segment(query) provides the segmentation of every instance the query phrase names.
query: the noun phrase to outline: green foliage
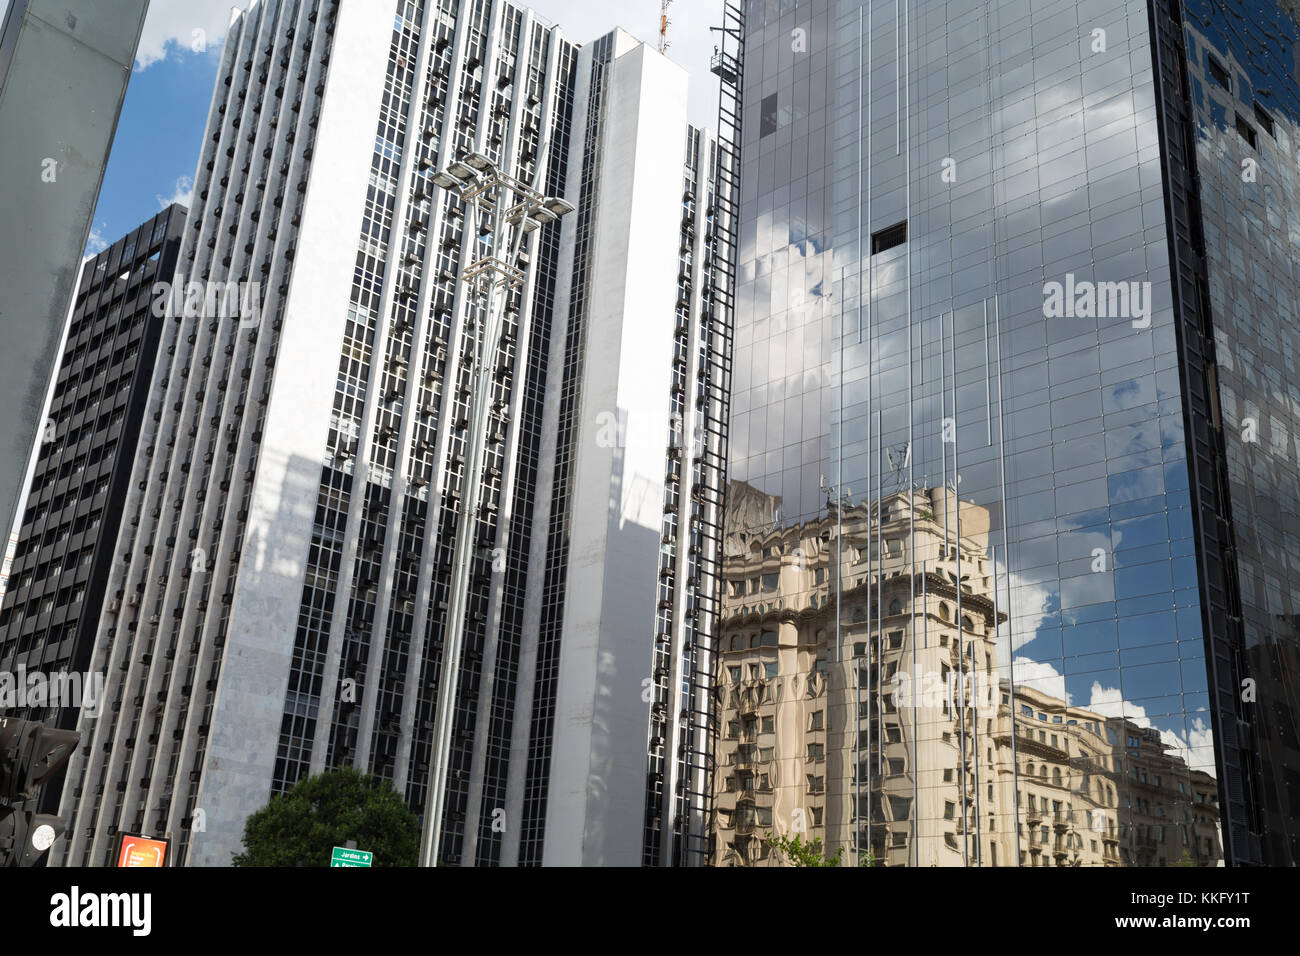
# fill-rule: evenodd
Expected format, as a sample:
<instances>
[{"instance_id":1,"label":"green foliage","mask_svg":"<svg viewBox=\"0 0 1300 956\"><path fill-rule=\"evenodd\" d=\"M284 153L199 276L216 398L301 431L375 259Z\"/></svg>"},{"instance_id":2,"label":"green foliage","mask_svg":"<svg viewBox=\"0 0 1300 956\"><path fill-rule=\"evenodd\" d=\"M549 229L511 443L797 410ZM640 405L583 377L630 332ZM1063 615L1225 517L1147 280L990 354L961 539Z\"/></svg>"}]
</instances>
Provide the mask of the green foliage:
<instances>
[{"instance_id":1,"label":"green foliage","mask_svg":"<svg viewBox=\"0 0 1300 956\"><path fill-rule=\"evenodd\" d=\"M1197 867L1198 863L1191 855L1188 849L1184 848L1182 857L1177 861L1170 864L1171 866L1180 867Z\"/></svg>"},{"instance_id":2,"label":"green foliage","mask_svg":"<svg viewBox=\"0 0 1300 956\"><path fill-rule=\"evenodd\" d=\"M793 867L835 867L840 865L843 847L839 847L832 856L824 856L821 839L817 838L806 842L797 834L792 837L768 833L765 838L769 846L783 854Z\"/></svg>"},{"instance_id":3,"label":"green foliage","mask_svg":"<svg viewBox=\"0 0 1300 956\"><path fill-rule=\"evenodd\" d=\"M233 856L234 867L329 867L332 849L354 840L358 849L372 852L374 866L415 866L418 861L420 830L418 818L411 812L389 782L346 768L303 779L286 794L274 796L269 805L247 817L244 829L244 852Z\"/></svg>"}]
</instances>

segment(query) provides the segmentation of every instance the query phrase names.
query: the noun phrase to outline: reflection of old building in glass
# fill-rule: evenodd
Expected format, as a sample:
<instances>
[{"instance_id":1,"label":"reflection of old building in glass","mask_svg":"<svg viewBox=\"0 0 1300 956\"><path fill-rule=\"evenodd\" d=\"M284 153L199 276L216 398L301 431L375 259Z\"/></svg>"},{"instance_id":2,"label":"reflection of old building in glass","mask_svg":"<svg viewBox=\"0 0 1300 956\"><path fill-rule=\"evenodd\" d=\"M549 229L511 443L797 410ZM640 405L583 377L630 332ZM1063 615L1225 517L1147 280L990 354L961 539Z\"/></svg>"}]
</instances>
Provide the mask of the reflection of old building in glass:
<instances>
[{"instance_id":1,"label":"reflection of old building in glass","mask_svg":"<svg viewBox=\"0 0 1300 956\"><path fill-rule=\"evenodd\" d=\"M740 482L732 487L726 545L724 614L716 689L721 731L715 787L715 863L725 865L781 864L766 840L768 834L801 835L852 864L1088 866L1153 865L1189 860L1205 866L1220 859L1214 780L1169 751L1158 731L1069 704L1027 682L1016 684L998 645L997 626L1008 620L997 604L999 570L988 549L988 512L942 488L889 494L877 508L855 503L814 522L780 524L778 500Z\"/></svg>"},{"instance_id":2,"label":"reflection of old building in glass","mask_svg":"<svg viewBox=\"0 0 1300 956\"><path fill-rule=\"evenodd\" d=\"M736 840L718 842L718 862L763 858L762 840L745 839L755 831L805 832L831 846L848 845L886 863L958 864L986 854L992 863L1009 848L995 836L1013 811L997 782L993 759L979 751L993 745L998 701L995 642L997 611L987 549L988 514L943 489L885 497L878 512L864 505L849 506L811 524L781 526L762 521L728 528L722 655L717 690L723 713L716 802L719 822L735 827ZM769 500L744 485L732 489L732 515L758 519ZM835 595L841 595L838 626Z\"/></svg>"},{"instance_id":3,"label":"reflection of old building in glass","mask_svg":"<svg viewBox=\"0 0 1300 956\"><path fill-rule=\"evenodd\" d=\"M1014 788L1022 810L1013 839L1019 840L1018 863L1025 866L1078 865L1119 865L1117 808L1118 801L1112 750L1102 717L1083 709L1066 706L1061 700L1033 689L1018 688L1015 698L1013 722L1005 707L998 728L999 755L1007 755L999 781L1008 788ZM1003 688L1004 696L1010 688L1009 681Z\"/></svg>"}]
</instances>

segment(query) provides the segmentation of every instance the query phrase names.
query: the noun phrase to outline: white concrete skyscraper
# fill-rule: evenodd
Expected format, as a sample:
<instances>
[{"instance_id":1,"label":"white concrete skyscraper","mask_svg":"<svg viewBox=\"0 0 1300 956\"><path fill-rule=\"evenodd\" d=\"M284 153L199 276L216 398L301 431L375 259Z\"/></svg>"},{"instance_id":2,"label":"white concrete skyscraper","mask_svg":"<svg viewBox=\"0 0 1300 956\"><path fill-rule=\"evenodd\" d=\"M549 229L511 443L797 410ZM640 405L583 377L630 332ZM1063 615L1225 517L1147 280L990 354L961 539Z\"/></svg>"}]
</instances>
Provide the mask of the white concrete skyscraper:
<instances>
[{"instance_id":1,"label":"white concrete skyscraper","mask_svg":"<svg viewBox=\"0 0 1300 956\"><path fill-rule=\"evenodd\" d=\"M703 863L708 832L709 676L720 542L730 356L729 274L711 266L731 227L713 186L718 144L686 121L686 72L620 30L580 46L527 10L500 0L262 0L233 16L215 87L178 274L92 665L108 675L107 701L98 719L85 719L61 806L70 826L53 860L102 866L121 831L174 837L177 864L229 865L247 816L306 775L349 764L391 780L417 814L430 804L429 779L443 779L436 860L453 865ZM482 215L442 174L450 169L483 184L499 175L562 202L507 255L520 217ZM452 593L460 510L474 498L464 592ZM482 469L472 475L475 388L487 389ZM475 276L488 259L505 284L490 312ZM447 622L457 601L466 610L459 634ZM472 358L485 341L481 378Z\"/></svg>"}]
</instances>

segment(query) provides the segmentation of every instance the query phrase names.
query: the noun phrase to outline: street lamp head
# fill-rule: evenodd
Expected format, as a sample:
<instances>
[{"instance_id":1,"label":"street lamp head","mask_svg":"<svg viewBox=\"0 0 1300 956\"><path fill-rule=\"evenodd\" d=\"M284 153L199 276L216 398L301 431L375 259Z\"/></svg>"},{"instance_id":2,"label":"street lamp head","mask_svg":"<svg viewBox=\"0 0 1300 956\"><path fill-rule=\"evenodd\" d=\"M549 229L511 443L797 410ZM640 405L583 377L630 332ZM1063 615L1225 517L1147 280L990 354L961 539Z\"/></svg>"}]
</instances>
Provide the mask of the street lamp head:
<instances>
[{"instance_id":1,"label":"street lamp head","mask_svg":"<svg viewBox=\"0 0 1300 956\"><path fill-rule=\"evenodd\" d=\"M475 170L461 161L452 164L446 171L450 175L463 183L476 178Z\"/></svg>"},{"instance_id":2,"label":"street lamp head","mask_svg":"<svg viewBox=\"0 0 1300 956\"><path fill-rule=\"evenodd\" d=\"M486 156L477 152L471 152L464 158L463 162L478 172L482 173L494 167L493 162Z\"/></svg>"},{"instance_id":3,"label":"street lamp head","mask_svg":"<svg viewBox=\"0 0 1300 956\"><path fill-rule=\"evenodd\" d=\"M547 197L543 202L542 207L553 215L558 218L573 212L575 207L570 203L561 198L553 197Z\"/></svg>"},{"instance_id":4,"label":"street lamp head","mask_svg":"<svg viewBox=\"0 0 1300 956\"><path fill-rule=\"evenodd\" d=\"M431 177L431 181L436 185L444 189L452 189L457 188L462 185L461 181L446 171L442 171Z\"/></svg>"},{"instance_id":5,"label":"street lamp head","mask_svg":"<svg viewBox=\"0 0 1300 956\"><path fill-rule=\"evenodd\" d=\"M558 218L555 213L544 207L537 207L532 213L529 221L535 221L536 224L545 225L555 222Z\"/></svg>"}]
</instances>

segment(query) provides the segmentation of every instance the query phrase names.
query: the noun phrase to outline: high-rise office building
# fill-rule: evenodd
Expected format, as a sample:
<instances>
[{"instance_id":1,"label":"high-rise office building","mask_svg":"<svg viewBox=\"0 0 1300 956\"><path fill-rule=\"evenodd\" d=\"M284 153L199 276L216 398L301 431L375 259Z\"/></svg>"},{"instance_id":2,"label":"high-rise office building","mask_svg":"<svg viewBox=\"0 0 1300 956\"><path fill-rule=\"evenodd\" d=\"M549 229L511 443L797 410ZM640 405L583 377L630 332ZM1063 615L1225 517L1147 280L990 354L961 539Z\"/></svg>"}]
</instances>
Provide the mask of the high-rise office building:
<instances>
[{"instance_id":1,"label":"high-rise office building","mask_svg":"<svg viewBox=\"0 0 1300 956\"><path fill-rule=\"evenodd\" d=\"M187 211L175 203L83 263L72 294L72 308L34 459L24 510L13 538L7 586L0 592L0 672L6 676L0 711L66 729L75 728L82 707L98 714L103 680L89 669L110 570L119 559L115 549L164 324L153 293L156 282L169 280L175 269ZM46 809L55 810L62 775L41 793Z\"/></svg>"},{"instance_id":2,"label":"high-rise office building","mask_svg":"<svg viewBox=\"0 0 1300 956\"><path fill-rule=\"evenodd\" d=\"M120 831L173 834L180 863L225 865L240 847L244 818L306 775L350 764L390 779L417 813L432 805L429 781L438 777L437 862L453 865L703 863L708 833L707 764L712 595L720 545L728 328L714 290L713 138L686 123L686 72L620 30L580 47L527 9L488 0L264 0L233 16L221 61L154 392L135 472L94 663L108 674L108 704L71 761L63 808L72 816L61 860L101 865ZM469 198L503 189L520 203L499 213ZM524 209L542 223L513 251ZM476 389L487 397L481 432L475 429ZM487 274L504 278L492 297L478 293Z\"/></svg>"},{"instance_id":3,"label":"high-rise office building","mask_svg":"<svg viewBox=\"0 0 1300 956\"><path fill-rule=\"evenodd\" d=\"M84 672L88 669L110 568L120 558L114 551L162 332L162 321L155 308L154 283L168 281L175 270L186 210L174 204L83 263L75 288L69 324L36 454L33 474L16 537L9 585L0 608L0 671L11 673ZM76 723L76 711L12 705L10 713L69 727Z\"/></svg>"},{"instance_id":4,"label":"high-rise office building","mask_svg":"<svg viewBox=\"0 0 1300 956\"><path fill-rule=\"evenodd\" d=\"M944 732L949 753L930 749L926 720L886 711L884 699L863 702L859 726L825 742L825 769L861 761L862 798L821 822L824 847L850 862L1059 865L1293 864L1300 852L1297 786L1295 218L1300 215L1300 185L1291 159L1299 110L1294 41L1300 38L1290 6L1244 1L1093 0L1089 3L1014 0L956 8L892 0L749 0L728 14L744 41L729 59L741 89L742 162L728 534L793 546L812 527L849 546L848 516L896 493L959 498L940 528L911 503L882 523L884 547L862 549L862 597L835 602L833 587L786 570L806 557L751 555L735 579L757 580L758 595L728 598L770 605L751 621L759 646L745 652L762 669L796 667L806 686L821 670L852 682L854 649L841 640L810 640L788 664L774 599L809 610L828 586L833 609L822 627L846 631L865 615L863 687L886 698L880 667L907 670L912 687L930 676L926 657L892 660L891 634L923 649L935 552L964 605L980 607L962 644L987 654L1005 698L1006 716L970 716ZM812 833L806 826L819 806L822 750L783 751L782 785L802 790L769 804L727 794L721 765L714 860L752 863L762 832ZM739 714L724 713L719 760L739 746L776 747ZM1101 812L1099 833L1043 830L1043 801L1052 812ZM806 734L792 700L774 704L773 728ZM1086 757L1050 743L1083 746L1088 722L1105 730ZM842 552L823 565L829 574L850 565ZM978 674L983 659L945 662Z\"/></svg>"}]
</instances>

